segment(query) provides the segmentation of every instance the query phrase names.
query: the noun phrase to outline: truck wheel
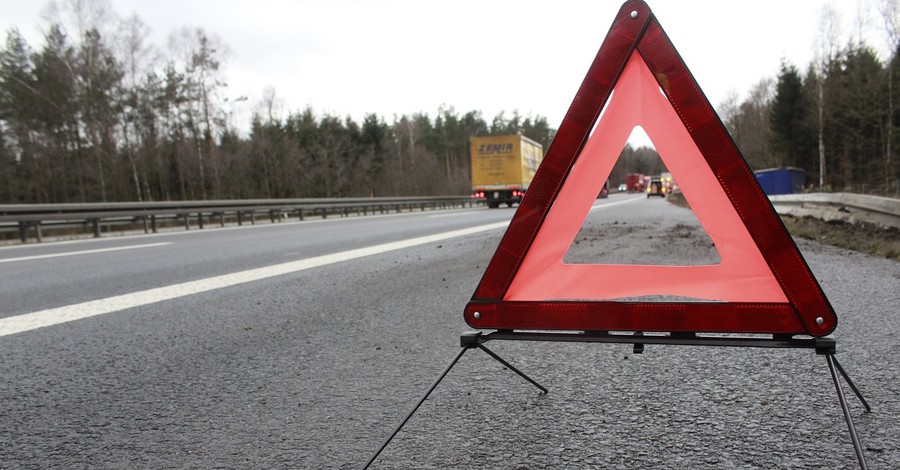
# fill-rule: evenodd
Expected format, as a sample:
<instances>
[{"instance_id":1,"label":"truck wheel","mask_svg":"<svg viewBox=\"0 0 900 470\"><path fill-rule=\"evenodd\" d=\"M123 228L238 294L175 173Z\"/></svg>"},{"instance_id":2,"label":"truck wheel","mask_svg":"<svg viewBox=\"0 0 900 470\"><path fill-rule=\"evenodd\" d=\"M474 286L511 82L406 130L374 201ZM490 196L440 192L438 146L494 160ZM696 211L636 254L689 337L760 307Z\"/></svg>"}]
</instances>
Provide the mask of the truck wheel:
<instances>
[{"instance_id":1,"label":"truck wheel","mask_svg":"<svg viewBox=\"0 0 900 470\"><path fill-rule=\"evenodd\" d=\"M511 208L513 205L513 203L511 202L507 202L506 204L508 208Z\"/></svg>"},{"instance_id":2,"label":"truck wheel","mask_svg":"<svg viewBox=\"0 0 900 470\"><path fill-rule=\"evenodd\" d=\"M497 202L488 202L487 204L490 209L494 209L499 207L499 203Z\"/></svg>"}]
</instances>

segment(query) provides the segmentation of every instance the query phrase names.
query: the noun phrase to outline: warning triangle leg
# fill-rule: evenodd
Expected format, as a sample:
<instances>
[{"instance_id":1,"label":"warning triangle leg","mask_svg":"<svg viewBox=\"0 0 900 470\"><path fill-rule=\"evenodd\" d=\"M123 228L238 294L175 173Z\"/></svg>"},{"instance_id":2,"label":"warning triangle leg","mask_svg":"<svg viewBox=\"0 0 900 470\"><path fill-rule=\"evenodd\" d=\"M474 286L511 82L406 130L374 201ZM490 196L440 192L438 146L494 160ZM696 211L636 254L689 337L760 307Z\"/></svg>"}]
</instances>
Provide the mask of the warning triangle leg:
<instances>
[{"instance_id":1,"label":"warning triangle leg","mask_svg":"<svg viewBox=\"0 0 900 470\"><path fill-rule=\"evenodd\" d=\"M363 467L363 470L367 469L375 460L408 421L437 386L462 357L465 352L470 348L464 346L450 363L433 383L400 423L394 429Z\"/></svg>"},{"instance_id":2,"label":"warning triangle leg","mask_svg":"<svg viewBox=\"0 0 900 470\"><path fill-rule=\"evenodd\" d=\"M851 388L857 397L864 406L867 412L871 412L871 408L869 404L862 395L858 388L855 385L838 361L837 358L832 355L832 360L834 363L834 365L846 382Z\"/></svg>"},{"instance_id":3,"label":"warning triangle leg","mask_svg":"<svg viewBox=\"0 0 900 470\"><path fill-rule=\"evenodd\" d=\"M362 468L364 470L370 466L415 413L428 397L456 364L469 349L480 349L510 370L514 372L538 388L541 394L546 394L548 390L537 382L485 347L483 343L491 338L483 335L481 332L467 332L462 335L460 340L461 348L459 352L428 389L400 423L394 429L391 434L387 437Z\"/></svg>"},{"instance_id":4,"label":"warning triangle leg","mask_svg":"<svg viewBox=\"0 0 900 470\"><path fill-rule=\"evenodd\" d=\"M859 441L853 421L842 389L835 369L838 368L843 376L851 386L866 408L869 411L868 403L864 400L859 392L849 379L844 371L837 362L833 354L827 353L825 355L838 397L845 420L849 430L854 448L861 470L867 470L867 465L862 447Z\"/></svg>"},{"instance_id":5,"label":"warning triangle leg","mask_svg":"<svg viewBox=\"0 0 900 470\"><path fill-rule=\"evenodd\" d=\"M462 348L472 348L476 347L480 349L507 368L538 388L541 394L545 394L549 391L537 382L521 371L485 347L484 343L492 339L492 335L484 335L478 331L467 332L461 335L460 341Z\"/></svg>"},{"instance_id":6,"label":"warning triangle leg","mask_svg":"<svg viewBox=\"0 0 900 470\"><path fill-rule=\"evenodd\" d=\"M547 389L516 368L500 357L488 349L482 344L479 344L477 347L486 353L506 367L537 387L542 395L548 393Z\"/></svg>"}]
</instances>

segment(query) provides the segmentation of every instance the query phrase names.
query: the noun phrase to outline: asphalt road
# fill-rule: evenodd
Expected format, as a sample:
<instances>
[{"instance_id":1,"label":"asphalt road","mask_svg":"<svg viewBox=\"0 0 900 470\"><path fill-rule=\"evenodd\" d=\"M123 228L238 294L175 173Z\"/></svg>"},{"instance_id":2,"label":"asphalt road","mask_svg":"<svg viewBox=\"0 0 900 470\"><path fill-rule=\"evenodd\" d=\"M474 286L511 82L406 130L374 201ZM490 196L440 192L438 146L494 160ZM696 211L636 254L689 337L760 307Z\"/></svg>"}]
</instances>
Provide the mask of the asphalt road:
<instances>
[{"instance_id":1,"label":"asphalt road","mask_svg":"<svg viewBox=\"0 0 900 470\"><path fill-rule=\"evenodd\" d=\"M29 313L41 313L20 331L0 336L0 468L359 468L459 350L463 310L504 230L490 226L508 220L514 211L481 209L328 220L0 249L0 321L14 322ZM806 350L648 346L642 355L620 345L500 342L489 347L550 389L546 396L478 350L467 353L373 465L378 468L856 468L856 460L824 358ZM800 240L799 246L838 314L838 358L874 408L870 414L850 395L850 406L870 468L900 468L900 311L900 263ZM658 199L621 196L600 201L569 254L572 262L714 262L716 254L689 212ZM134 306L95 316L91 304L112 297ZM449 238L438 235L473 227L485 231ZM54 315L76 315L78 320L40 325ZM391 250L370 254L358 250L375 245Z\"/></svg>"}]
</instances>

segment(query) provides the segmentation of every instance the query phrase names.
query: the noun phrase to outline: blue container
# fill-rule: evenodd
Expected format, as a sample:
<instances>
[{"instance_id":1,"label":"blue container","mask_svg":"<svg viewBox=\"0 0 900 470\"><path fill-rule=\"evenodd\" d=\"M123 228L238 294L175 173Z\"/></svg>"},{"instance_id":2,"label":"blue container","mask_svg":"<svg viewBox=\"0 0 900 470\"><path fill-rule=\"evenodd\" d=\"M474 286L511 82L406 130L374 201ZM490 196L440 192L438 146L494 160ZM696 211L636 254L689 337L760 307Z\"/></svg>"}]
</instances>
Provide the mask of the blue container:
<instances>
[{"instance_id":1,"label":"blue container","mask_svg":"<svg viewBox=\"0 0 900 470\"><path fill-rule=\"evenodd\" d=\"M779 168L761 170L754 172L760 185L764 191L766 195L790 194L802 192L806 181L806 173L803 169L791 167Z\"/></svg>"}]
</instances>

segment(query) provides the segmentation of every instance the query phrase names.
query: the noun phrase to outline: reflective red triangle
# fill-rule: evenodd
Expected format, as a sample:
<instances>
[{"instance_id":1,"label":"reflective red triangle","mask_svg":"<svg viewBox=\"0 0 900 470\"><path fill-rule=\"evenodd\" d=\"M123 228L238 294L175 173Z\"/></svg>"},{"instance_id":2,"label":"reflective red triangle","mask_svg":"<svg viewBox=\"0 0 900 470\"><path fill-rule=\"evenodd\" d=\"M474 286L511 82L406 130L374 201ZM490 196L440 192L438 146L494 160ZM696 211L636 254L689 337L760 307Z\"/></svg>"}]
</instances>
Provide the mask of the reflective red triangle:
<instances>
[{"instance_id":1,"label":"reflective red triangle","mask_svg":"<svg viewBox=\"0 0 900 470\"><path fill-rule=\"evenodd\" d=\"M740 153L646 4L640 0L625 2L571 106L526 195L464 313L468 324L477 328L723 332L827 335L835 329L837 318L831 306ZM650 282L637 274L641 265L564 265L562 258L584 220L604 179L597 175L608 175L629 135L636 124L645 128L719 252L723 262L712 266L677 266L653 267L672 271L665 282ZM617 302L612 299L644 295L670 295L711 300L699 302Z\"/></svg>"}]
</instances>

